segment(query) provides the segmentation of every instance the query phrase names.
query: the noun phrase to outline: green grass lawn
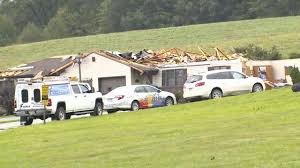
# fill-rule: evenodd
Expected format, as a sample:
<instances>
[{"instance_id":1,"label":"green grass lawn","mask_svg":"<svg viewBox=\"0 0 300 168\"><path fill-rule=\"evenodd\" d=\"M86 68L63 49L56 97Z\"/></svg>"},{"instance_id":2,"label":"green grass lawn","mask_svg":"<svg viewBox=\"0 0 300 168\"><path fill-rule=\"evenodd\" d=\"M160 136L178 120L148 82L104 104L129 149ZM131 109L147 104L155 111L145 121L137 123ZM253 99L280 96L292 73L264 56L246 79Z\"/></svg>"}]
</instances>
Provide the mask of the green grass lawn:
<instances>
[{"instance_id":1,"label":"green grass lawn","mask_svg":"<svg viewBox=\"0 0 300 168\"><path fill-rule=\"evenodd\" d=\"M229 51L234 47L243 46L252 43L259 45L263 47L270 48L274 45L278 46L279 50L287 57L291 53L295 52L299 53L300 39L300 16L288 17L241 21L205 24L180 27L128 32L89 36L49 41L5 47L0 48L0 69L6 68L52 56L70 54L76 54L80 52L87 52L99 49L126 51L138 51L145 48L150 49L157 49L178 47L186 50L197 51L197 45L209 50L207 51L214 54L213 47L219 47Z\"/></svg>"},{"instance_id":2,"label":"green grass lawn","mask_svg":"<svg viewBox=\"0 0 300 168\"><path fill-rule=\"evenodd\" d=\"M101 167L108 168L112 167L135 168L159 167L168 168L185 167L190 168L194 167L233 168L275 168L296 168L300 167L300 103L300 94L292 93L290 89L282 89L259 94L252 94L212 101L206 101L174 106L169 108L161 108L129 113L123 113L93 118L78 119L69 121L49 123L45 126L41 125L20 128L0 133L0 168L13 167L28 167L33 168L54 167L58 168L81 167L88 168Z\"/></svg>"}]
</instances>

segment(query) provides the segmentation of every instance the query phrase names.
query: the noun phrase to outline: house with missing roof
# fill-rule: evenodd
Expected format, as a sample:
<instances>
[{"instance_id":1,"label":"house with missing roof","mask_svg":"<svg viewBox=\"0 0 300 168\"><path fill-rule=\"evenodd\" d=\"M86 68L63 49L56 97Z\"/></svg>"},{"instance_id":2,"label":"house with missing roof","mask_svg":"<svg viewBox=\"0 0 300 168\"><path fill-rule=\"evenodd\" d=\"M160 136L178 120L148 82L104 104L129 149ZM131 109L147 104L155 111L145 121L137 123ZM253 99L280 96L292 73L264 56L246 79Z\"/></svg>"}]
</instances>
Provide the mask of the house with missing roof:
<instances>
[{"instance_id":1,"label":"house with missing roof","mask_svg":"<svg viewBox=\"0 0 300 168\"><path fill-rule=\"evenodd\" d=\"M90 79L93 87L97 91L99 91L105 94L117 87L129 85L148 84L154 85L170 91L181 91L186 80L187 76L208 71L222 69L230 69L240 71L242 71L242 64L240 60L216 61L206 61L174 64L162 62L154 66L150 64L137 63L122 57L103 51L93 52L82 56L81 63L81 73L82 79ZM73 65L62 68L52 73L71 78L79 76L79 64L73 64Z\"/></svg>"}]
</instances>

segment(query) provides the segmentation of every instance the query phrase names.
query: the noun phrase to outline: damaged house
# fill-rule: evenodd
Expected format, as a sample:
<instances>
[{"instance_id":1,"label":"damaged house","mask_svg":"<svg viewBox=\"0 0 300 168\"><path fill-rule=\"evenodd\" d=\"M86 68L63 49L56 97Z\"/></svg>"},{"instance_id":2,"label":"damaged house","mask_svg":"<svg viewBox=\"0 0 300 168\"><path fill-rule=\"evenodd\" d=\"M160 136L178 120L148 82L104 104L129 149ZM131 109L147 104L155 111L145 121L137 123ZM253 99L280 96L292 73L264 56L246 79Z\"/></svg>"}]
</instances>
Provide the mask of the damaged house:
<instances>
[{"instance_id":1,"label":"damaged house","mask_svg":"<svg viewBox=\"0 0 300 168\"><path fill-rule=\"evenodd\" d=\"M11 114L13 111L14 92L16 81L17 79L24 78L39 78L45 76L51 76L54 71L58 68L72 62L73 58L69 56L65 58L58 57L56 58L49 58L31 63L26 65L21 65L17 67L9 69L4 71L0 71L0 115L3 114Z\"/></svg>"},{"instance_id":2,"label":"damaged house","mask_svg":"<svg viewBox=\"0 0 300 168\"><path fill-rule=\"evenodd\" d=\"M150 50L143 50L137 54L131 53L123 53L103 51L92 52L81 56L81 60L80 62L82 79L90 79L92 85L96 91L99 91L105 94L117 87L128 85L149 84L157 86L170 91L181 91L184 84L188 76L197 73L220 69L230 69L242 71L242 64L240 60L235 58L227 58L220 55L216 57L210 57L203 54L197 54L183 51L179 49L172 49L170 50L163 50L158 52L154 52ZM59 74L66 77L79 77L79 66L77 63L58 69L53 74Z\"/></svg>"}]
</instances>

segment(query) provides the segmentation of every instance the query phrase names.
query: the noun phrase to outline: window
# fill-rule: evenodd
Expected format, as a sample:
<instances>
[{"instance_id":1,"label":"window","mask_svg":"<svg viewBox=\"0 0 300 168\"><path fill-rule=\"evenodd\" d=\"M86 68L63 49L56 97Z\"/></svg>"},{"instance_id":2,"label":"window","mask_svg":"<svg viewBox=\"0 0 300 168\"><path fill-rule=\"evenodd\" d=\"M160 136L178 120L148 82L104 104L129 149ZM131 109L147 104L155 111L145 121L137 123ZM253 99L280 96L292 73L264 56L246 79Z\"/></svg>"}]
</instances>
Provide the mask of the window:
<instances>
[{"instance_id":1,"label":"window","mask_svg":"<svg viewBox=\"0 0 300 168\"><path fill-rule=\"evenodd\" d=\"M171 70L166 70L162 71L162 83L163 87L170 87L183 86L187 78L187 70L185 69L175 69Z\"/></svg>"},{"instance_id":2,"label":"window","mask_svg":"<svg viewBox=\"0 0 300 168\"><path fill-rule=\"evenodd\" d=\"M87 86L83 85L80 85L80 87L82 91L82 93L89 93L89 88L88 90Z\"/></svg>"},{"instance_id":3,"label":"window","mask_svg":"<svg viewBox=\"0 0 300 168\"><path fill-rule=\"evenodd\" d=\"M233 79L232 74L229 72L222 72L217 74L219 80L220 79Z\"/></svg>"},{"instance_id":4,"label":"window","mask_svg":"<svg viewBox=\"0 0 300 168\"><path fill-rule=\"evenodd\" d=\"M232 75L234 79L245 79L246 77L246 76L240 73L236 72L232 72Z\"/></svg>"},{"instance_id":5,"label":"window","mask_svg":"<svg viewBox=\"0 0 300 168\"><path fill-rule=\"evenodd\" d=\"M200 75L192 75L194 76L189 76L186 82L187 83L194 83L198 81L201 81L203 77Z\"/></svg>"},{"instance_id":6,"label":"window","mask_svg":"<svg viewBox=\"0 0 300 168\"><path fill-rule=\"evenodd\" d=\"M58 85L50 85L49 88L49 96L55 96L68 95L70 94L69 85L67 84L60 84Z\"/></svg>"},{"instance_id":7,"label":"window","mask_svg":"<svg viewBox=\"0 0 300 168\"><path fill-rule=\"evenodd\" d=\"M231 67L229 66L215 66L211 67L208 67L208 71L219 70L227 69L231 69Z\"/></svg>"},{"instance_id":8,"label":"window","mask_svg":"<svg viewBox=\"0 0 300 168\"><path fill-rule=\"evenodd\" d=\"M41 100L41 94L40 89L34 89L34 101L36 102L40 102Z\"/></svg>"},{"instance_id":9,"label":"window","mask_svg":"<svg viewBox=\"0 0 300 168\"><path fill-rule=\"evenodd\" d=\"M81 94L81 92L78 85L72 85L72 89L75 95L76 94Z\"/></svg>"},{"instance_id":10,"label":"window","mask_svg":"<svg viewBox=\"0 0 300 168\"><path fill-rule=\"evenodd\" d=\"M145 90L149 93L155 93L159 92L159 90L153 87L147 86L145 86Z\"/></svg>"},{"instance_id":11,"label":"window","mask_svg":"<svg viewBox=\"0 0 300 168\"><path fill-rule=\"evenodd\" d=\"M230 72L219 72L221 73L216 73L207 75L207 79L232 79L232 76Z\"/></svg>"},{"instance_id":12,"label":"window","mask_svg":"<svg viewBox=\"0 0 300 168\"><path fill-rule=\"evenodd\" d=\"M210 79L218 79L218 74L217 73L215 74L211 74L207 75L207 77L205 78Z\"/></svg>"},{"instance_id":13,"label":"window","mask_svg":"<svg viewBox=\"0 0 300 168\"><path fill-rule=\"evenodd\" d=\"M28 90L25 89L21 91L22 101L23 103L27 103L29 99L28 96Z\"/></svg>"},{"instance_id":14,"label":"window","mask_svg":"<svg viewBox=\"0 0 300 168\"><path fill-rule=\"evenodd\" d=\"M141 86L139 88L138 86L135 90L135 93L145 93L146 92L145 87Z\"/></svg>"}]
</instances>

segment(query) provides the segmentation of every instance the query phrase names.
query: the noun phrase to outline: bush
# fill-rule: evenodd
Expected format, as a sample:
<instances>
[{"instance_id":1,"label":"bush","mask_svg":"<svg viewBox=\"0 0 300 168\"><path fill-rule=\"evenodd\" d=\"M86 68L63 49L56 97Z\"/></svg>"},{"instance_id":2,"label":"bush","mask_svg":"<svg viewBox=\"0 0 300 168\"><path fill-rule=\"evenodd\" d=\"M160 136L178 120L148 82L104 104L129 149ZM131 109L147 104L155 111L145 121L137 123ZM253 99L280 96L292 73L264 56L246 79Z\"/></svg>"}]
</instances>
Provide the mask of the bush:
<instances>
[{"instance_id":1,"label":"bush","mask_svg":"<svg viewBox=\"0 0 300 168\"><path fill-rule=\"evenodd\" d=\"M289 56L290 59L295 59L300 58L300 53L291 53Z\"/></svg>"},{"instance_id":2,"label":"bush","mask_svg":"<svg viewBox=\"0 0 300 168\"><path fill-rule=\"evenodd\" d=\"M293 67L290 71L289 73L292 79L292 81L294 84L299 83L300 83L300 72L298 68L297 67Z\"/></svg>"},{"instance_id":3,"label":"bush","mask_svg":"<svg viewBox=\"0 0 300 168\"><path fill-rule=\"evenodd\" d=\"M270 49L272 50L268 50L261 48L263 47L256 46L253 44L249 44L248 46L242 47L234 48L234 52L243 54L246 58L248 58L252 60L278 60L282 58L282 55L278 50L276 46L274 46Z\"/></svg>"}]
</instances>

